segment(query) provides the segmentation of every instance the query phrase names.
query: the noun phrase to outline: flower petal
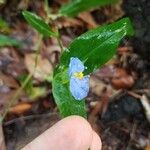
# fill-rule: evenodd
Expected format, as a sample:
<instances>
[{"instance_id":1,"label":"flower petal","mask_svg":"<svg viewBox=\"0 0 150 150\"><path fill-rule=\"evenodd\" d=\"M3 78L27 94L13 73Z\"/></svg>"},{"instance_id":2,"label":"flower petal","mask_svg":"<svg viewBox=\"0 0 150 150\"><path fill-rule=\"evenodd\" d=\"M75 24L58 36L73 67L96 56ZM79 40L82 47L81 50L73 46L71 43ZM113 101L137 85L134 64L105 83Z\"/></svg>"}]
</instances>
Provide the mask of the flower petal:
<instances>
[{"instance_id":1,"label":"flower petal","mask_svg":"<svg viewBox=\"0 0 150 150\"><path fill-rule=\"evenodd\" d=\"M76 100L81 100L86 97L87 97L89 90L89 76L84 76L83 79L79 79L75 77L71 77L70 80L70 90L73 96Z\"/></svg>"},{"instance_id":2,"label":"flower petal","mask_svg":"<svg viewBox=\"0 0 150 150\"><path fill-rule=\"evenodd\" d=\"M69 76L72 76L74 73L79 72L83 72L85 67L84 66L84 65L79 59L75 57L71 57L70 59L69 70Z\"/></svg>"}]
</instances>

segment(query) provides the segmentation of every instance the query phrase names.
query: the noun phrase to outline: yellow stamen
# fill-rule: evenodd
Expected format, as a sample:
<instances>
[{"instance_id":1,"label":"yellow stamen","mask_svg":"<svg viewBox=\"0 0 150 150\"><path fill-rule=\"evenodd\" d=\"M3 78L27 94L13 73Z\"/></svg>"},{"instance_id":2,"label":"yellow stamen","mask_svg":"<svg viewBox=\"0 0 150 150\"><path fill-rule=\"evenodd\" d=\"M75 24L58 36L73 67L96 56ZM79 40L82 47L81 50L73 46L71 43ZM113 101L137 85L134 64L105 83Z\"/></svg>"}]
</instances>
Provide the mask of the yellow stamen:
<instances>
[{"instance_id":1,"label":"yellow stamen","mask_svg":"<svg viewBox=\"0 0 150 150\"><path fill-rule=\"evenodd\" d=\"M73 74L75 75L74 76L79 79L82 79L84 75L82 72L77 72Z\"/></svg>"}]
</instances>

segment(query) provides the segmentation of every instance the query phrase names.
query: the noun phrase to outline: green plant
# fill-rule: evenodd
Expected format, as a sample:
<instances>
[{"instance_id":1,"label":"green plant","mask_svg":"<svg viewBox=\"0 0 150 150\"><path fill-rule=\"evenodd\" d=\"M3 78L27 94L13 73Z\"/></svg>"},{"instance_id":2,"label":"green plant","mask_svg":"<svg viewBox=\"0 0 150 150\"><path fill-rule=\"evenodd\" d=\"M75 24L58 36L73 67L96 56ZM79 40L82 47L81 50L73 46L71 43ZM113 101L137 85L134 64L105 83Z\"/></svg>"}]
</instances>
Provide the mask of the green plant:
<instances>
[{"instance_id":1,"label":"green plant","mask_svg":"<svg viewBox=\"0 0 150 150\"><path fill-rule=\"evenodd\" d=\"M79 101L73 97L69 89L70 83L69 85L70 80L69 78L68 71L70 60L70 58L77 58L83 63L86 68L84 71L84 75L89 75L97 69L101 67L103 65L110 59L111 59L116 52L116 50L121 39L125 36L130 36L134 34L133 29L130 21L129 18L124 18L114 23L93 29L85 33L74 40L70 45L63 53L60 59L60 63L56 69L55 68L55 72L53 82L53 93L57 104L59 108L62 115L62 116L77 115L86 116L85 105L85 100Z\"/></svg>"},{"instance_id":2,"label":"green plant","mask_svg":"<svg viewBox=\"0 0 150 150\"><path fill-rule=\"evenodd\" d=\"M76 58L80 60L87 68L83 70L82 70L85 75L89 75L97 69L103 65L110 59L112 58L115 53L119 43L121 39L125 36L129 36L133 35L133 29L130 21L129 18L124 18L114 23L93 29L85 33L77 38L73 41L72 42L69 47L64 50L61 55L60 62L56 69L55 69L53 78L52 83L53 89L53 93L56 103L58 106L62 116L65 117L71 115L80 115L86 117L85 105L85 101L83 97L83 99L79 101L76 97L73 96L70 90L70 78L68 72L70 60L72 58ZM44 36L46 30L48 34L49 32L49 37L52 36L55 38L57 38L59 34L56 33L49 28L47 24L40 20L42 20L42 19L26 11L23 14L29 23ZM33 21L28 21L29 20L35 20Z\"/></svg>"},{"instance_id":3,"label":"green plant","mask_svg":"<svg viewBox=\"0 0 150 150\"><path fill-rule=\"evenodd\" d=\"M69 3L61 7L59 12L60 16L67 16L72 17L77 15L81 12L89 9L101 6L103 6L115 3L119 0L74 0Z\"/></svg>"},{"instance_id":4,"label":"green plant","mask_svg":"<svg viewBox=\"0 0 150 150\"><path fill-rule=\"evenodd\" d=\"M82 116L86 118L85 96L87 96L89 89L89 82L90 74L94 72L95 70L99 68L112 58L115 53L119 43L122 38L126 36L132 36L134 33L131 22L130 22L129 18L124 18L114 23L98 27L95 29L90 30L73 40L69 47L64 49L61 43L60 36L59 32L57 30L53 30L49 25L49 17L54 16L50 14L48 7L48 1L46 0L45 3L45 9L47 13L47 17L48 18L44 19L38 16L34 13L27 11L23 11L23 15L27 22L35 29L41 34L39 42L37 46L37 56L35 60L35 69L37 64L39 49L40 51L40 44L43 37L52 38L56 38L61 49L61 53L60 62L55 69L53 73L53 78L50 77L52 84L52 90L55 101L58 107L62 117L65 117L71 115L78 115ZM60 13L55 16L60 16L60 14L65 16L72 16L76 15L80 12L97 5L102 5L110 3L109 0L101 1L97 0L89 2L89 0L84 8L82 3L87 1L85 0L73 0L71 4L69 4L60 9ZM28 86L33 74L29 74L24 81L21 88L13 99L14 102L18 96L20 91ZM76 7L73 10L76 10L73 12L72 7ZM5 116L7 111L4 112ZM110 1L115 3L115 1Z\"/></svg>"}]
</instances>

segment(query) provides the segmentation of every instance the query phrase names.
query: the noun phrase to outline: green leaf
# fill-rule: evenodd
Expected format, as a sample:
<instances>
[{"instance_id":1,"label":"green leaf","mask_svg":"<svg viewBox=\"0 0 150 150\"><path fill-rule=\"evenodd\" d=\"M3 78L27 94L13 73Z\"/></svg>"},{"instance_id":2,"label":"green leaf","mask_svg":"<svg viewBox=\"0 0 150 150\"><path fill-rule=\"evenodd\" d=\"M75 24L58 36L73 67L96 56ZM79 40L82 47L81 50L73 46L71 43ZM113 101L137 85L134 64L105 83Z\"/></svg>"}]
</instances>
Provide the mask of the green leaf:
<instances>
[{"instance_id":1,"label":"green leaf","mask_svg":"<svg viewBox=\"0 0 150 150\"><path fill-rule=\"evenodd\" d=\"M85 100L79 101L75 100L71 94L69 90L69 80L67 76L67 72L65 71L63 72L61 72L57 73L57 74L54 78L52 84L53 90L52 88L54 99L55 97L55 101L60 111L60 113L62 117L66 117L72 115L79 115L86 118L85 104Z\"/></svg>"},{"instance_id":2,"label":"green leaf","mask_svg":"<svg viewBox=\"0 0 150 150\"><path fill-rule=\"evenodd\" d=\"M9 33L11 30L9 27L8 23L4 20L1 18L0 19L0 32L5 33Z\"/></svg>"},{"instance_id":3,"label":"green leaf","mask_svg":"<svg viewBox=\"0 0 150 150\"><path fill-rule=\"evenodd\" d=\"M44 20L40 17L35 14L28 11L23 11L23 15L27 22L40 33L44 36L48 37L51 36L56 36L54 37L58 36L58 33L53 32L51 28L50 28L48 24L46 24Z\"/></svg>"},{"instance_id":4,"label":"green leaf","mask_svg":"<svg viewBox=\"0 0 150 150\"><path fill-rule=\"evenodd\" d=\"M68 66L70 61L70 57L78 57L84 64L87 68L86 73L88 74L94 71L103 65L112 58L115 53L121 39L125 36L130 36L134 34L134 31L131 23L129 19L130 18L124 18L114 23L107 25L101 26L95 29L93 29L80 36L73 41L70 45L67 51L65 51L62 55L60 65L61 63L61 68L62 66L66 67Z\"/></svg>"},{"instance_id":5,"label":"green leaf","mask_svg":"<svg viewBox=\"0 0 150 150\"><path fill-rule=\"evenodd\" d=\"M114 3L118 1L119 0L74 0L68 4L65 5L61 7L60 11L59 12L61 15L66 16L70 16L70 17L78 15L78 13L80 13L81 12L95 7L102 6Z\"/></svg>"},{"instance_id":6,"label":"green leaf","mask_svg":"<svg viewBox=\"0 0 150 150\"><path fill-rule=\"evenodd\" d=\"M5 35L0 35L0 47L7 46L21 46L22 43L21 42L17 40L12 38Z\"/></svg>"},{"instance_id":7,"label":"green leaf","mask_svg":"<svg viewBox=\"0 0 150 150\"><path fill-rule=\"evenodd\" d=\"M128 35L129 36L133 35L133 29L130 21L128 18L124 18L114 23L107 25L102 26L87 32L74 40L66 51L64 51L61 57L59 66L54 70L54 76L52 84L53 88L53 95L60 111L63 117L64 116L65 117L71 115L79 115L84 117L86 116L85 101L79 101L75 100L69 90L69 79L67 71L69 66L71 56L72 57L76 57L80 59L84 64L87 68L85 72L85 74L89 74L91 73L103 65L110 59L111 59L116 52L116 50L120 41L123 37Z\"/></svg>"}]
</instances>

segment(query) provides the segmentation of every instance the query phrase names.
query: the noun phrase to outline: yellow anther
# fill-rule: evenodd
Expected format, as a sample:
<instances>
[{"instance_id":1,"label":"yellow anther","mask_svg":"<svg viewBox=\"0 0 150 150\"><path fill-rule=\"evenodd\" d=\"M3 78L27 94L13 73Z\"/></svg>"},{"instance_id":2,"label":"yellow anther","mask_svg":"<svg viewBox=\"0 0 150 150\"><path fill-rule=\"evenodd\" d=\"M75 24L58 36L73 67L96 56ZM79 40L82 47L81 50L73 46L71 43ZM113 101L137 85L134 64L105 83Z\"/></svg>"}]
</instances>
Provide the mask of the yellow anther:
<instances>
[{"instance_id":1,"label":"yellow anther","mask_svg":"<svg viewBox=\"0 0 150 150\"><path fill-rule=\"evenodd\" d=\"M75 75L74 76L79 79L82 79L84 75L82 72L77 72L73 74Z\"/></svg>"}]
</instances>

